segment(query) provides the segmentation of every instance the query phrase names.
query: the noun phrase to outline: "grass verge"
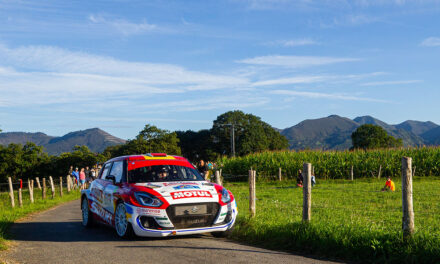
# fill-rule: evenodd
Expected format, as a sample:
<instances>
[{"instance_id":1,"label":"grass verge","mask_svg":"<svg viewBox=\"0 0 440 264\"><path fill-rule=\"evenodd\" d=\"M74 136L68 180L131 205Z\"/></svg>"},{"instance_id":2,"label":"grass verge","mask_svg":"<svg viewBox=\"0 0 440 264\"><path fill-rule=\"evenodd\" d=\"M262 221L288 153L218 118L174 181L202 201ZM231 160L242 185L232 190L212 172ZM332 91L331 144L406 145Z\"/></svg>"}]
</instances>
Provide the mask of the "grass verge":
<instances>
[{"instance_id":1,"label":"grass verge","mask_svg":"<svg viewBox=\"0 0 440 264\"><path fill-rule=\"evenodd\" d=\"M272 249L300 252L318 256L357 261L364 263L440 263L440 222L438 216L440 212L440 180L435 178L416 178L413 183L413 190L416 232L411 240L405 242L402 240L401 183L396 181L397 192L379 192L386 180L369 179L352 181L336 180L320 181L312 190L312 219L310 223L302 223L302 189L295 187L295 182L291 181L275 182L257 182L257 215L253 218L249 217L248 183L228 183L224 186L232 191L236 198L239 209L239 215L235 229L232 235L233 239Z\"/></svg>"},{"instance_id":2,"label":"grass verge","mask_svg":"<svg viewBox=\"0 0 440 264\"><path fill-rule=\"evenodd\" d=\"M65 192L62 198L57 192L54 199L48 198L51 197L51 192L49 188L47 190L47 198L44 200L42 200L42 195L41 191L36 188L34 190L34 204L30 203L29 194L27 190L23 190L23 206L21 209L18 205L18 194L15 190L15 201L16 207L11 209L9 194L7 193L0 193L0 250L4 250L7 249L7 233L8 229L15 221L28 215L31 213L42 211L50 208L59 204L77 199L80 197L80 192L77 190L69 193Z\"/></svg>"}]
</instances>

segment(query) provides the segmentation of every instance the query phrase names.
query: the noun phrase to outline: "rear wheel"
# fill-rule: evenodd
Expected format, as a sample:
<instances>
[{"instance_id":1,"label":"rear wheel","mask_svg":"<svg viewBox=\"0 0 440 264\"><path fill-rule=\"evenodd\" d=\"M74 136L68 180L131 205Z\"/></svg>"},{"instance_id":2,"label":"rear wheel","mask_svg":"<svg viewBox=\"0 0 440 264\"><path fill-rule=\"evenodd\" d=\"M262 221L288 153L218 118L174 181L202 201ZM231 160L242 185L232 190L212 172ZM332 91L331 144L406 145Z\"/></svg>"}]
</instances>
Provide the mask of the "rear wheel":
<instances>
[{"instance_id":1,"label":"rear wheel","mask_svg":"<svg viewBox=\"0 0 440 264\"><path fill-rule=\"evenodd\" d=\"M93 222L93 217L88 204L88 200L89 199L85 198L83 199L82 200L81 208L82 210L82 225L85 227L92 227L94 223Z\"/></svg>"},{"instance_id":2,"label":"rear wheel","mask_svg":"<svg viewBox=\"0 0 440 264\"><path fill-rule=\"evenodd\" d=\"M119 202L117 205L115 213L115 228L118 235L119 236L123 238L129 238L133 237L133 230L131 225L132 224L128 222L126 214L126 210L125 206L123 202Z\"/></svg>"}]
</instances>

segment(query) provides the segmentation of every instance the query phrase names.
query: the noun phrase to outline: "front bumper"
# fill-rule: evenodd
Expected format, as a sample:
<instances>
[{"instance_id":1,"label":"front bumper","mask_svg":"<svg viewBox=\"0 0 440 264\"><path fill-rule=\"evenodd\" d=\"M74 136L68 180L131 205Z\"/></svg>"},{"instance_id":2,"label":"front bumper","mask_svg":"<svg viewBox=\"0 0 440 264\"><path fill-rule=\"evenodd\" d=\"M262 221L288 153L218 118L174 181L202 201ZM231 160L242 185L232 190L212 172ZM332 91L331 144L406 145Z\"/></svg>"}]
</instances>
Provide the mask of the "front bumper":
<instances>
[{"instance_id":1,"label":"front bumper","mask_svg":"<svg viewBox=\"0 0 440 264\"><path fill-rule=\"evenodd\" d=\"M132 206L126 203L127 219L131 224L136 235L148 237L163 237L179 235L184 235L197 234L211 232L219 232L226 231L234 226L238 212L235 200L225 206L221 206L213 222L209 226L185 228L175 228L165 209L155 209ZM154 228L145 227L144 221L145 217L152 219L157 223Z\"/></svg>"}]
</instances>

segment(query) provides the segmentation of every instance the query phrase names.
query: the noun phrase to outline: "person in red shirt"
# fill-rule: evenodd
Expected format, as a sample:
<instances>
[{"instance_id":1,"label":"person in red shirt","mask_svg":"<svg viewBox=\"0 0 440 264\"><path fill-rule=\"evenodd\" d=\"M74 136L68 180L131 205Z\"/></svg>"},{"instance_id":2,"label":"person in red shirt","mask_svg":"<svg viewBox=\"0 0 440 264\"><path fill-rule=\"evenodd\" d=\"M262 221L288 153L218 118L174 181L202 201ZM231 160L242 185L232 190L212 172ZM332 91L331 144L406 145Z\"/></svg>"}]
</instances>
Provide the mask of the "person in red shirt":
<instances>
[{"instance_id":1,"label":"person in red shirt","mask_svg":"<svg viewBox=\"0 0 440 264\"><path fill-rule=\"evenodd\" d=\"M388 177L384 187L381 191L395 191L395 185L393 181L392 181L390 177Z\"/></svg>"}]
</instances>

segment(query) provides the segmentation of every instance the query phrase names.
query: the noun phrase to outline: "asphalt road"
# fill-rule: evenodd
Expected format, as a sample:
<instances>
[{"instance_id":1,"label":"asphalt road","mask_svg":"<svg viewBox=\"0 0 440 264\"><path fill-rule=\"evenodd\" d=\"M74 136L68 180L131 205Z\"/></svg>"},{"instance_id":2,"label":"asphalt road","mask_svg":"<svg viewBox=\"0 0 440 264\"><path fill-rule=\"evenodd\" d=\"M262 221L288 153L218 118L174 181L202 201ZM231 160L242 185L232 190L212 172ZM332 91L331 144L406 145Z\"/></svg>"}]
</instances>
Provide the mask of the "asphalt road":
<instances>
[{"instance_id":1,"label":"asphalt road","mask_svg":"<svg viewBox=\"0 0 440 264\"><path fill-rule=\"evenodd\" d=\"M272 251L245 245L225 239L215 238L208 234L202 235L165 238L136 238L132 240L123 240L118 238L112 228L101 226L90 229L83 228L81 224L81 214L79 200L77 200L33 216L26 220L17 223L12 226L10 231L14 240L10 249L2 254L7 263L86 263L90 264L109 263L248 263L337 263L282 252Z\"/></svg>"}]
</instances>

